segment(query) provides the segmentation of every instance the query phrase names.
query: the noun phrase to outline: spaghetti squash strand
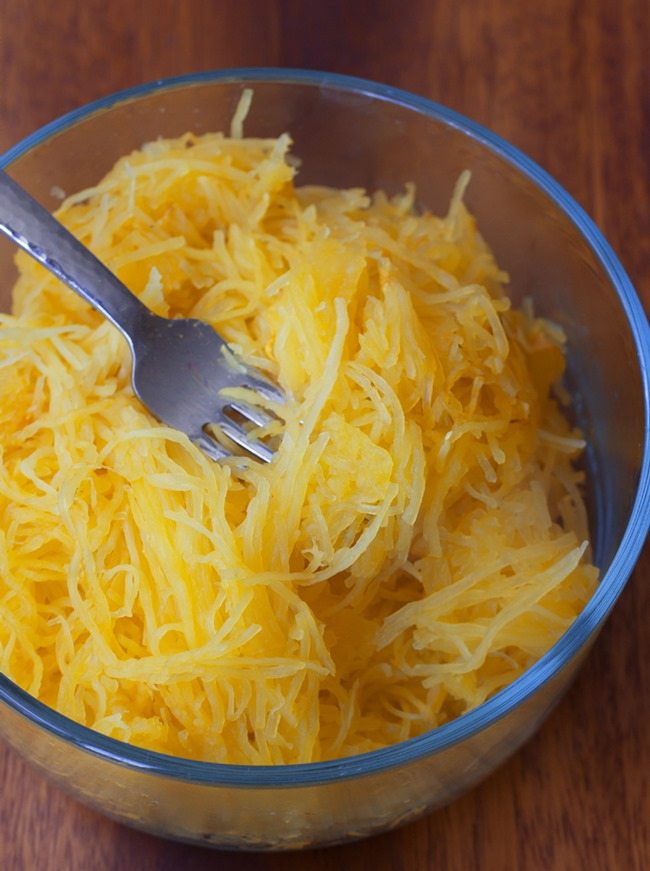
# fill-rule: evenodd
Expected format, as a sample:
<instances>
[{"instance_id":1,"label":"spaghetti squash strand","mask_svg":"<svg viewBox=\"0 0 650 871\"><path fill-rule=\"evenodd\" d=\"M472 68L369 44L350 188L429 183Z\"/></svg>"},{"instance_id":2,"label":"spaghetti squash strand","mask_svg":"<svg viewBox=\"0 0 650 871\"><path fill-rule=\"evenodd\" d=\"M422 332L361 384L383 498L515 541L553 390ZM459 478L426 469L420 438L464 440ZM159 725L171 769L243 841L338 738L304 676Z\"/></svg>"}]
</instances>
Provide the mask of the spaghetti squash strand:
<instances>
[{"instance_id":1,"label":"spaghetti squash strand","mask_svg":"<svg viewBox=\"0 0 650 871\"><path fill-rule=\"evenodd\" d=\"M519 676L560 637L593 593L597 574L585 556L586 514L581 498L582 475L572 464L585 445L552 396L564 365L564 335L526 307L513 311L504 290L506 281L462 202L469 175L459 179L446 217L416 211L413 185L399 196L296 185L289 136L261 140L242 136L251 94L244 93L230 132L156 141L123 158L103 180L65 201L57 216L154 310L165 316L197 316L213 324L242 356L278 380L290 396L283 423L268 431L280 444L270 466L242 459L213 463L181 434L157 423L132 395L128 348L115 329L21 253L12 314L0 316L0 669L11 679L63 713L105 734L162 752L219 762L265 764L307 762L372 750L422 733L471 708Z\"/></svg>"}]
</instances>

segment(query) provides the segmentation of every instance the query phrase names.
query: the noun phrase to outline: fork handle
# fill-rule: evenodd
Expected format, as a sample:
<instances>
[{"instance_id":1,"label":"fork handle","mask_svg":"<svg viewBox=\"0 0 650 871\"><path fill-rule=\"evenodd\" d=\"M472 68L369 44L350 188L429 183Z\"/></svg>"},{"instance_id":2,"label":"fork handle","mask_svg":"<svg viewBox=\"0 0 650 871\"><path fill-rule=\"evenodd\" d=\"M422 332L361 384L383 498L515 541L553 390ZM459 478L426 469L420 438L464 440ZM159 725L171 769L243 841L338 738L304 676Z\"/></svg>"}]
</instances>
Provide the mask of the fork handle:
<instances>
[{"instance_id":1,"label":"fork handle","mask_svg":"<svg viewBox=\"0 0 650 871\"><path fill-rule=\"evenodd\" d=\"M154 315L142 302L127 289L123 283L42 206L4 172L0 171L0 230L103 314L125 335L131 347L133 343L133 336L142 320Z\"/></svg>"}]
</instances>

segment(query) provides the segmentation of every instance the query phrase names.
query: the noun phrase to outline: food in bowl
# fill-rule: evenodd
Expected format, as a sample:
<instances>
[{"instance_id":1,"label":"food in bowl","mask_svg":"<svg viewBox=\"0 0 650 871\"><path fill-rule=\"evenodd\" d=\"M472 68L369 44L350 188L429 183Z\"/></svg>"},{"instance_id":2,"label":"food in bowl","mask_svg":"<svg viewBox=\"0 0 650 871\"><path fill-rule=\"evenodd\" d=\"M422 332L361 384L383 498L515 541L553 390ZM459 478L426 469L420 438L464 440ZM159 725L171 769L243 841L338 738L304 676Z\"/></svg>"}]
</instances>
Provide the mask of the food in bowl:
<instances>
[{"instance_id":1,"label":"food in bowl","mask_svg":"<svg viewBox=\"0 0 650 871\"><path fill-rule=\"evenodd\" d=\"M124 157L98 185L67 198L57 216L159 315L200 317L213 325L245 359L275 377L291 397L280 424L265 434L278 440L278 455L268 467L242 457L214 464L182 435L156 422L131 393L129 352L117 331L23 254L12 313L1 320L2 394L0 670L43 702L105 735L179 757L238 764L288 764L332 759L382 748L424 733L472 709L522 674L564 633L594 592L598 574L589 561L581 472L575 465L585 442L567 420L563 332L525 307L515 311L504 291L507 281L462 202L468 175L459 179L444 218L417 209L412 186L399 195L298 185L290 138L252 139L241 134L243 103L230 132L155 141Z\"/></svg>"}]
</instances>

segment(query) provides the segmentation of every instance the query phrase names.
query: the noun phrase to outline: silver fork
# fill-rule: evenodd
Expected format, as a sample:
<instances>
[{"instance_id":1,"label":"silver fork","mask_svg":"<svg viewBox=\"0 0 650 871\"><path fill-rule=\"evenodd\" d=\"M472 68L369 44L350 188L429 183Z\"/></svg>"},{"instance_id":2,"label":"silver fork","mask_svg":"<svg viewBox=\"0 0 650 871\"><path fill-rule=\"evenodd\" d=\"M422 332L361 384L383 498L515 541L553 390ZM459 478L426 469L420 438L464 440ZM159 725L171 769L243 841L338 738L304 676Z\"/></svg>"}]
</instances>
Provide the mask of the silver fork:
<instances>
[{"instance_id":1,"label":"silver fork","mask_svg":"<svg viewBox=\"0 0 650 871\"><path fill-rule=\"evenodd\" d=\"M208 323L195 319L169 319L156 315L125 287L113 273L105 266L43 207L5 173L0 171L0 230L109 319L126 338L133 357L132 386L140 401L161 421L183 432L212 459L219 460L232 454L208 433L207 426L216 425L226 437L248 453L265 462L271 462L273 451L261 441L251 438L238 418L258 426L267 426L274 418L253 403L233 400L222 394L223 389L244 387L271 401L282 402L285 397L281 390L258 372L235 358L225 342Z\"/></svg>"}]
</instances>

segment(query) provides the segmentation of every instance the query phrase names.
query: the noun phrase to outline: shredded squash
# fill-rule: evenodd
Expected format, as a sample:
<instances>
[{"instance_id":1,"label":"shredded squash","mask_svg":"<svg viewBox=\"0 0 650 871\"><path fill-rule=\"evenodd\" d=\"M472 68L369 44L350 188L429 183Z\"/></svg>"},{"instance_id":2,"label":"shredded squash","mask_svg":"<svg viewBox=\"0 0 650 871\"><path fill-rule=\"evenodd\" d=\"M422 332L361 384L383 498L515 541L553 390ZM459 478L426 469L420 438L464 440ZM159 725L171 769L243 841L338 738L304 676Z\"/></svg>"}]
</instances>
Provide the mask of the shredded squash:
<instances>
[{"instance_id":1,"label":"shredded squash","mask_svg":"<svg viewBox=\"0 0 650 871\"><path fill-rule=\"evenodd\" d=\"M462 202L467 175L460 178L444 218L415 210L412 186L399 196L296 185L288 134L271 141L242 137L242 111L228 135L214 134L153 142L120 160L98 185L66 199L57 216L159 315L200 317L212 324L242 357L275 378L291 397L275 430L279 451L269 466L245 458L214 464L181 434L158 423L131 393L129 351L117 330L22 253L11 313L0 318L0 671L45 703L106 735L178 756L229 763L275 764L314 761L373 750L420 734L466 712L517 678L555 642L582 610L598 580L589 558L580 472L572 465L585 443L568 422L554 390L564 368L564 337L556 326L535 317L530 306L514 311L503 289L507 281Z\"/></svg>"}]
</instances>

